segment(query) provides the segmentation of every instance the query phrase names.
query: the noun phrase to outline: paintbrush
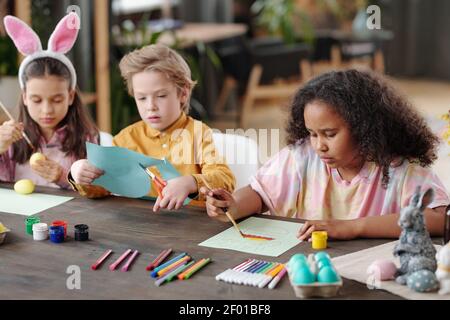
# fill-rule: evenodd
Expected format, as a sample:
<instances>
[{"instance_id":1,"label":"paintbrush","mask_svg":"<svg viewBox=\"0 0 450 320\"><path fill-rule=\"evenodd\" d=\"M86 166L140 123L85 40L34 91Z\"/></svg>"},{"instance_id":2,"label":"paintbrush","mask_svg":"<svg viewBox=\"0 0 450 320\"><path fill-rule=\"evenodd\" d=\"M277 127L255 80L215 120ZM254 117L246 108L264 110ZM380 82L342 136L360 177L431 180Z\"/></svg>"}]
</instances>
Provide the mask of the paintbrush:
<instances>
[{"instance_id":1,"label":"paintbrush","mask_svg":"<svg viewBox=\"0 0 450 320\"><path fill-rule=\"evenodd\" d=\"M225 214L230 221L238 232L239 232L242 237L245 237L245 234L241 231L239 227L236 223L234 219L228 211L228 208L222 208L225 213ZM200 177L203 182L208 189L213 190L207 182L205 178L200 175Z\"/></svg>"},{"instance_id":2,"label":"paintbrush","mask_svg":"<svg viewBox=\"0 0 450 320\"><path fill-rule=\"evenodd\" d=\"M8 109L4 106L2 102L0 100L0 106L8 117L9 117L10 120L14 120L14 119L10 113L9 113ZM34 150L35 150L34 146L32 145L31 141L24 131L23 130L22 135L23 137L31 148Z\"/></svg>"}]
</instances>

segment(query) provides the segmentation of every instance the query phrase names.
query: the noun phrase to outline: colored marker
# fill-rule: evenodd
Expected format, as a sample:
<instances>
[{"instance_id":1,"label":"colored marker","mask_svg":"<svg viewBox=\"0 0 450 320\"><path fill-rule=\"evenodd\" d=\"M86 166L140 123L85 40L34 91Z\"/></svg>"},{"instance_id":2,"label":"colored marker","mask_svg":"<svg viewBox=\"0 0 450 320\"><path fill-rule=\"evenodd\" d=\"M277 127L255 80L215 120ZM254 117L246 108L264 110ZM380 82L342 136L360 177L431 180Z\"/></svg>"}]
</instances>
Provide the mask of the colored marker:
<instances>
[{"instance_id":1,"label":"colored marker","mask_svg":"<svg viewBox=\"0 0 450 320\"><path fill-rule=\"evenodd\" d=\"M195 262L196 261L190 261L189 263L184 265L182 269L177 272L174 271L169 274L171 274L166 280L166 282L170 282L171 281L175 278L180 274L191 267Z\"/></svg>"},{"instance_id":2,"label":"colored marker","mask_svg":"<svg viewBox=\"0 0 450 320\"><path fill-rule=\"evenodd\" d=\"M159 278L155 281L155 285L158 286L159 286L165 282L168 278L173 276L177 274L182 270L184 269L186 262L183 262L183 265L180 266L174 270L172 272L165 275Z\"/></svg>"},{"instance_id":3,"label":"colored marker","mask_svg":"<svg viewBox=\"0 0 450 320\"><path fill-rule=\"evenodd\" d=\"M169 256L172 251L171 247L170 249L166 249L161 252L155 259L152 263L149 264L146 268L147 271L151 271L152 270L158 266Z\"/></svg>"},{"instance_id":4,"label":"colored marker","mask_svg":"<svg viewBox=\"0 0 450 320\"><path fill-rule=\"evenodd\" d=\"M109 266L110 271L116 270L115 269L127 256L127 255L133 250L129 249L123 253L116 261Z\"/></svg>"},{"instance_id":5,"label":"colored marker","mask_svg":"<svg viewBox=\"0 0 450 320\"><path fill-rule=\"evenodd\" d=\"M184 278L187 274L193 270L198 266L203 263L204 260L205 262L205 258L202 258L189 268L187 269L182 273L178 275L178 277L180 280L184 280Z\"/></svg>"},{"instance_id":6,"label":"colored marker","mask_svg":"<svg viewBox=\"0 0 450 320\"><path fill-rule=\"evenodd\" d=\"M287 272L286 268L283 268L273 279L269 284L268 287L270 289L274 289L275 287L282 278L286 273Z\"/></svg>"},{"instance_id":7,"label":"colored marker","mask_svg":"<svg viewBox=\"0 0 450 320\"><path fill-rule=\"evenodd\" d=\"M184 257L187 254L184 252L179 255L161 265L153 269L153 270L151 273L151 277L156 278L157 276L157 272L161 270L175 262Z\"/></svg>"},{"instance_id":8,"label":"colored marker","mask_svg":"<svg viewBox=\"0 0 450 320\"><path fill-rule=\"evenodd\" d=\"M107 250L91 267L92 270L96 270L112 252L112 250Z\"/></svg>"},{"instance_id":9,"label":"colored marker","mask_svg":"<svg viewBox=\"0 0 450 320\"><path fill-rule=\"evenodd\" d=\"M204 261L200 264L194 269L187 274L185 275L184 280L186 280L188 279L195 273L209 263L211 260L212 259L208 258L204 260L202 260Z\"/></svg>"},{"instance_id":10,"label":"colored marker","mask_svg":"<svg viewBox=\"0 0 450 320\"><path fill-rule=\"evenodd\" d=\"M126 272L133 261L139 253L138 250L135 250L131 256L129 258L126 263L121 269L122 272Z\"/></svg>"},{"instance_id":11,"label":"colored marker","mask_svg":"<svg viewBox=\"0 0 450 320\"><path fill-rule=\"evenodd\" d=\"M191 258L190 256L184 256L184 257L180 259L163 269L157 272L157 276L159 277L174 270L175 269L180 265L183 263L187 263Z\"/></svg>"}]
</instances>

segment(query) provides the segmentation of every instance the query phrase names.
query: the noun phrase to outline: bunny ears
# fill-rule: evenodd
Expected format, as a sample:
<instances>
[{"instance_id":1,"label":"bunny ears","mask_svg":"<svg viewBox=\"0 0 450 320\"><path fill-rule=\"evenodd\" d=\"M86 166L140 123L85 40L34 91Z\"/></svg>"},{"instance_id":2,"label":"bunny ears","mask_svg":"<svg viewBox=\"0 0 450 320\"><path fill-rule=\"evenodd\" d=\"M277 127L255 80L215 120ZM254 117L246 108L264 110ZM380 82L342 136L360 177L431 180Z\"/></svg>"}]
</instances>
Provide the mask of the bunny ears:
<instances>
[{"instance_id":1,"label":"bunny ears","mask_svg":"<svg viewBox=\"0 0 450 320\"><path fill-rule=\"evenodd\" d=\"M4 21L6 31L13 41L19 52L27 57L22 62L19 69L19 83L21 88L24 89L25 85L23 81L23 74L28 64L36 59L48 57L58 60L68 68L72 78L71 85L71 89L75 89L77 80L75 70L72 63L65 55L73 46L76 40L80 26L80 21L77 13L71 12L64 17L58 24L48 41L48 47L46 51L42 50L42 45L40 39L32 29L25 23L21 20L13 16L5 16Z\"/></svg>"}]
</instances>

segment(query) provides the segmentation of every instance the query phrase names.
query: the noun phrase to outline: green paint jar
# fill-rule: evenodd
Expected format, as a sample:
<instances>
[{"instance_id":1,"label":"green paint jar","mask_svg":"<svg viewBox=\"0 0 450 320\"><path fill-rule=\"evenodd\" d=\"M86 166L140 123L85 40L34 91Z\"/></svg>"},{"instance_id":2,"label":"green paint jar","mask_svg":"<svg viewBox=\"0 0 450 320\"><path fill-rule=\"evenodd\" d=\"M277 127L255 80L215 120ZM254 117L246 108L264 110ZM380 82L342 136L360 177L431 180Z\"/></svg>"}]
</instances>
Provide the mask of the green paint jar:
<instances>
[{"instance_id":1,"label":"green paint jar","mask_svg":"<svg viewBox=\"0 0 450 320\"><path fill-rule=\"evenodd\" d=\"M32 228L33 224L39 223L40 222L40 218L38 217L30 216L25 219L26 231L27 234L33 235L33 230Z\"/></svg>"}]
</instances>

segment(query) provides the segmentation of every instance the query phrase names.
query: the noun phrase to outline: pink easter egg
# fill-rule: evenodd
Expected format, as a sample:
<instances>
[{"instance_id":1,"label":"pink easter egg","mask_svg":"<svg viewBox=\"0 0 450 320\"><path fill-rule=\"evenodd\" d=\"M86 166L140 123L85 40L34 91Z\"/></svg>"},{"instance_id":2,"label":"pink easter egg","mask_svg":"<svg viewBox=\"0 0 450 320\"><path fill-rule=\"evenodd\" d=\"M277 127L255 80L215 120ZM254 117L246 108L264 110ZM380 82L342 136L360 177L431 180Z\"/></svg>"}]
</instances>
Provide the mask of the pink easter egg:
<instances>
[{"instance_id":1,"label":"pink easter egg","mask_svg":"<svg viewBox=\"0 0 450 320\"><path fill-rule=\"evenodd\" d=\"M373 275L376 280L384 281L394 279L397 268L395 264L391 261L386 259L379 259L381 260L376 260L369 266L367 270L367 274L369 274Z\"/></svg>"}]
</instances>

